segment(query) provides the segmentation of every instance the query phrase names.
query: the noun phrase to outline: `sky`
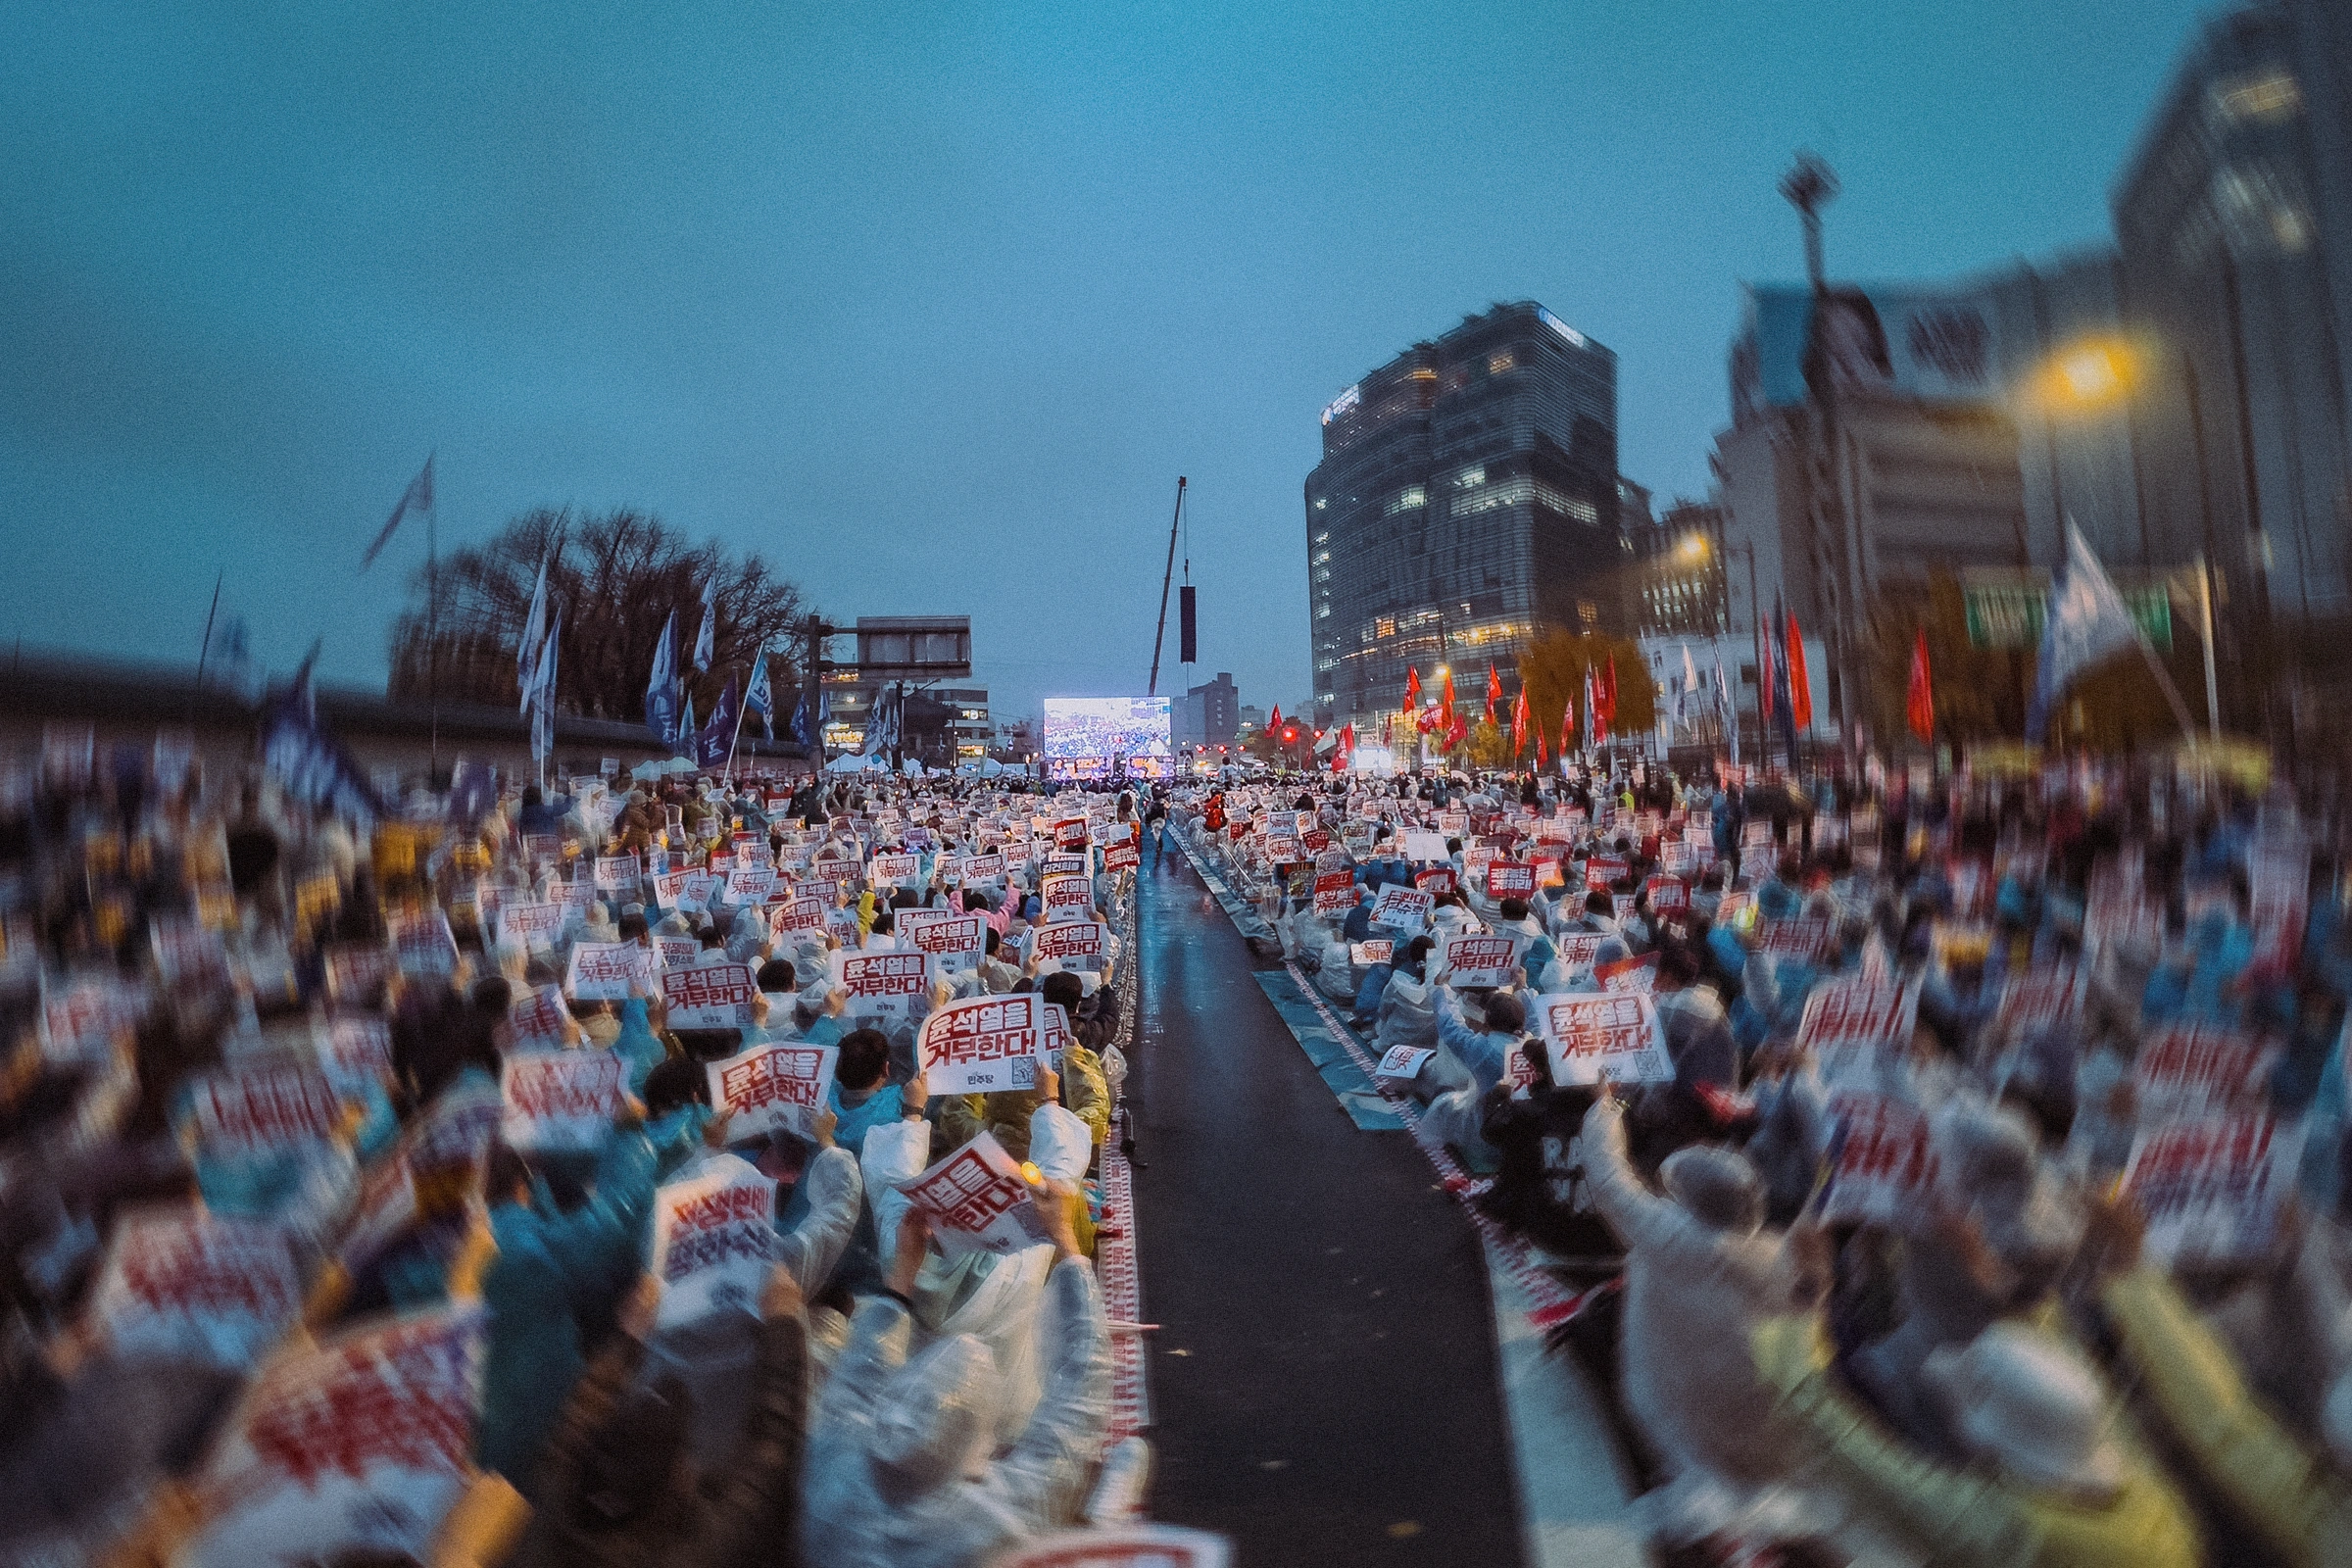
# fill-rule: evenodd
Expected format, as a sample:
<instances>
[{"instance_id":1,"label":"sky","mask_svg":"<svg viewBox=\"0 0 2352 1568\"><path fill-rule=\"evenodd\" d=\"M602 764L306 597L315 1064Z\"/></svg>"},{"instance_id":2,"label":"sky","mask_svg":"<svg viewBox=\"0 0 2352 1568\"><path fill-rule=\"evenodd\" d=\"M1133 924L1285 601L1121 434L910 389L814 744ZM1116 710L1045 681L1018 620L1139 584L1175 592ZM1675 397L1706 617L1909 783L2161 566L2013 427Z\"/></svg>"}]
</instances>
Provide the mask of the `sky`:
<instances>
[{"instance_id":1,"label":"sky","mask_svg":"<svg viewBox=\"0 0 2352 1568\"><path fill-rule=\"evenodd\" d=\"M217 575L263 666L287 670L318 637L325 679L381 688L388 627L425 555L423 531L408 526L365 577L358 558L427 453L435 454L442 548L483 539L531 507L636 507L782 569L830 616L970 612L977 676L1003 718L1054 695L1144 690L1176 476L1188 477L1189 570L1200 591L1202 663L1179 668L1171 625L1160 690L1233 671L1247 703L1295 709L1309 691L1302 481L1319 457L1319 409L1364 371L1496 301L1534 297L1618 354L1621 469L1665 497L1703 494L1743 281L1802 275L1798 226L1774 186L1797 146L1822 150L1845 187L1828 213L1830 269L1844 277L1941 279L2107 238L2109 191L2201 13L2186 0L1563 0L852 5L172 3L21 9L0 82L0 529L13 584L0 633L24 647L194 663Z\"/></svg>"}]
</instances>

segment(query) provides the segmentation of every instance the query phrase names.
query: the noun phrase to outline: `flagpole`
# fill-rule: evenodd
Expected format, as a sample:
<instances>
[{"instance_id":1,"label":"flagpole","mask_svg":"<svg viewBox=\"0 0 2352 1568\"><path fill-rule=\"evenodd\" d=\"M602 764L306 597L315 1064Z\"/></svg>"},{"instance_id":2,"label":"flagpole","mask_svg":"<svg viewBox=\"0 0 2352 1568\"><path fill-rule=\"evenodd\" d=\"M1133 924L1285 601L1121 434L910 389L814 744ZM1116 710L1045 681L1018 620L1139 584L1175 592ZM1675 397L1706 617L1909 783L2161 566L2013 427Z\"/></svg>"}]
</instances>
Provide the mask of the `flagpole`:
<instances>
[{"instance_id":1,"label":"flagpole","mask_svg":"<svg viewBox=\"0 0 2352 1568\"><path fill-rule=\"evenodd\" d=\"M428 550L428 695L430 734L427 787L431 788L432 778L438 771L438 758L437 619L439 604L437 564L437 497L435 505L427 509Z\"/></svg>"},{"instance_id":2,"label":"flagpole","mask_svg":"<svg viewBox=\"0 0 2352 1568\"><path fill-rule=\"evenodd\" d=\"M2201 552L2197 558L2200 592L2200 610L2206 700L2211 740L2218 745L2221 738L2216 672L2212 604L2212 575L2208 558Z\"/></svg>"},{"instance_id":3,"label":"flagpole","mask_svg":"<svg viewBox=\"0 0 2352 1568\"><path fill-rule=\"evenodd\" d=\"M196 688L200 699L203 688L205 671L209 654L209 645L214 628L224 572L224 567L217 576L216 587L211 603L200 652L199 665L196 677ZM2207 642L2210 648L2210 631ZM2211 621L2208 614L2208 628ZM2210 669L2210 654L2208 663Z\"/></svg>"},{"instance_id":4,"label":"flagpole","mask_svg":"<svg viewBox=\"0 0 2352 1568\"><path fill-rule=\"evenodd\" d=\"M747 674L744 696L738 705L738 713L730 745L725 771L730 776L744 719L748 711L749 679ZM764 642L755 654L755 662L764 660Z\"/></svg>"}]
</instances>

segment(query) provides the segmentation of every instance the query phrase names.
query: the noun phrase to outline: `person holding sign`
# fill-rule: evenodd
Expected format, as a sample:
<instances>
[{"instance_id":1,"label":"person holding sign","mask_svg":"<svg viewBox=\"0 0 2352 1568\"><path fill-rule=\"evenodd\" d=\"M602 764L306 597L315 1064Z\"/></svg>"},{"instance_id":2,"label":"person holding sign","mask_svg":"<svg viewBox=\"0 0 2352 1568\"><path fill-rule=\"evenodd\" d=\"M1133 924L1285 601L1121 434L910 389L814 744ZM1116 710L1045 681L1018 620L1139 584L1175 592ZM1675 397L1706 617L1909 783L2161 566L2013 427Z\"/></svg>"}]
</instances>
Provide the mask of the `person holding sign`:
<instances>
[{"instance_id":1,"label":"person holding sign","mask_svg":"<svg viewBox=\"0 0 2352 1568\"><path fill-rule=\"evenodd\" d=\"M1100 1287L1078 1248L1065 1192L1048 1185L1033 1191L1036 1217L1055 1253L1044 1321L1061 1325L1060 1342L1044 1348L1044 1388L1026 1425L1002 1458L988 1459L1000 1377L995 1359L983 1342L966 1334L940 1341L909 1361L912 1297L931 1228L919 1208L901 1221L884 1294L863 1299L817 1407L809 1440L804 1535L811 1559L832 1568L903 1568L906 1564L976 1565L1035 1535L1075 1522L1109 1417L1109 1336Z\"/></svg>"}]
</instances>

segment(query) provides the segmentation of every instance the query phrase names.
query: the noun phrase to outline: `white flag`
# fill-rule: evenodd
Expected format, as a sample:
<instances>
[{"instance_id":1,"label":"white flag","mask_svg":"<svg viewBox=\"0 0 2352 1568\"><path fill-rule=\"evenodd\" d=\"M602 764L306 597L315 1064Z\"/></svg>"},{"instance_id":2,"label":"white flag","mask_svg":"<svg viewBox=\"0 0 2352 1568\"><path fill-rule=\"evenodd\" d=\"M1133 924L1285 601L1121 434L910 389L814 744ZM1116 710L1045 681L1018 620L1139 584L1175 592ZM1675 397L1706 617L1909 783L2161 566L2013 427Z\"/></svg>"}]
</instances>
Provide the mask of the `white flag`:
<instances>
[{"instance_id":1,"label":"white flag","mask_svg":"<svg viewBox=\"0 0 2352 1568\"><path fill-rule=\"evenodd\" d=\"M528 711L537 683L536 669L546 638L547 622L547 561L543 558L523 628L517 646L517 676L521 710Z\"/></svg>"},{"instance_id":2,"label":"white flag","mask_svg":"<svg viewBox=\"0 0 2352 1568\"><path fill-rule=\"evenodd\" d=\"M706 585L703 596L703 614L694 656L694 668L706 671L710 668L714 651L714 636L716 581L714 575Z\"/></svg>"},{"instance_id":3,"label":"white flag","mask_svg":"<svg viewBox=\"0 0 2352 1568\"><path fill-rule=\"evenodd\" d=\"M2064 690L2084 671L2119 650L2143 641L2140 629L2079 528L2069 521L2065 564L2051 588L2027 726L2027 741L2038 744L2045 735L2051 712Z\"/></svg>"}]
</instances>

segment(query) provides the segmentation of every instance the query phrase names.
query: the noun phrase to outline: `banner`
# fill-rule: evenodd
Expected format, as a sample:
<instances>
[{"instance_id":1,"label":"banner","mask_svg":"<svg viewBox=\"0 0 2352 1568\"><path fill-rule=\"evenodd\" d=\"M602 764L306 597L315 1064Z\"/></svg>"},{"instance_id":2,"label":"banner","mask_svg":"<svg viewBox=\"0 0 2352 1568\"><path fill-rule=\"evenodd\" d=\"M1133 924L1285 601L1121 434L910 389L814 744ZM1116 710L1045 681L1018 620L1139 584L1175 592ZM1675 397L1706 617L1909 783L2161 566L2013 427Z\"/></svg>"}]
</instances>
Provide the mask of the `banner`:
<instances>
[{"instance_id":1,"label":"banner","mask_svg":"<svg viewBox=\"0 0 2352 1568\"><path fill-rule=\"evenodd\" d=\"M775 1253L775 1183L742 1158L721 1154L700 1167L701 1175L662 1186L655 1194L649 1268L661 1282L661 1298L656 1315L657 1329L666 1329L728 1311L754 1313Z\"/></svg>"},{"instance_id":2,"label":"banner","mask_svg":"<svg viewBox=\"0 0 2352 1568\"><path fill-rule=\"evenodd\" d=\"M758 994L752 967L747 963L724 961L665 969L661 980L666 1003L667 1026L672 1029L740 1029L752 1026L752 1004Z\"/></svg>"},{"instance_id":3,"label":"banner","mask_svg":"<svg viewBox=\"0 0 2352 1568\"><path fill-rule=\"evenodd\" d=\"M930 1217L934 1238L951 1260L983 1251L1004 1256L1050 1241L1018 1167L991 1135L984 1131L901 1188L907 1198Z\"/></svg>"},{"instance_id":4,"label":"banner","mask_svg":"<svg viewBox=\"0 0 2352 1568\"><path fill-rule=\"evenodd\" d=\"M833 953L835 985L849 994L850 1002L846 1011L853 1017L904 1018L908 1015L911 999L921 995L925 989L927 960L923 953L907 951L862 952L844 948Z\"/></svg>"},{"instance_id":5,"label":"banner","mask_svg":"<svg viewBox=\"0 0 2352 1568\"><path fill-rule=\"evenodd\" d=\"M1638 993L1550 995L1539 997L1536 1013L1556 1085L1590 1085L1604 1081L1619 1083L1670 1083L1675 1075L1661 1023L1649 996Z\"/></svg>"},{"instance_id":6,"label":"banner","mask_svg":"<svg viewBox=\"0 0 2352 1568\"><path fill-rule=\"evenodd\" d=\"M503 1111L500 1135L509 1146L525 1152L583 1152L602 1148L623 1103L625 1064L615 1053L601 1047L577 1050L516 1050L505 1055L501 1078Z\"/></svg>"},{"instance_id":7,"label":"banner","mask_svg":"<svg viewBox=\"0 0 2352 1568\"><path fill-rule=\"evenodd\" d=\"M805 1138L814 1138L816 1118L827 1108L838 1056L838 1048L787 1043L758 1046L706 1067L713 1110L729 1113L728 1141L740 1142L780 1130Z\"/></svg>"},{"instance_id":8,"label":"banner","mask_svg":"<svg viewBox=\"0 0 2352 1568\"><path fill-rule=\"evenodd\" d=\"M918 1058L927 1086L933 1093L961 1094L1032 1089L1036 1082L1036 1059L1044 1045L1042 1003L1033 993L1006 996L986 996L955 1002L934 1010L925 1020L917 1039Z\"/></svg>"},{"instance_id":9,"label":"banner","mask_svg":"<svg viewBox=\"0 0 2352 1568\"><path fill-rule=\"evenodd\" d=\"M1440 953L1446 982L1458 988L1497 988L1509 985L1518 964L1518 943L1509 937L1460 934L1445 937Z\"/></svg>"},{"instance_id":10,"label":"banner","mask_svg":"<svg viewBox=\"0 0 2352 1568\"><path fill-rule=\"evenodd\" d=\"M191 1204L130 1211L120 1218L88 1309L114 1354L198 1361L241 1371L253 1366L300 1313L302 1279L285 1231L260 1221L210 1215Z\"/></svg>"}]
</instances>

